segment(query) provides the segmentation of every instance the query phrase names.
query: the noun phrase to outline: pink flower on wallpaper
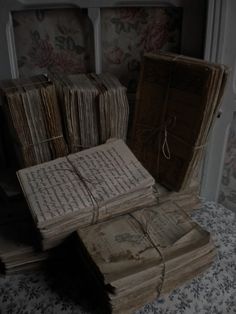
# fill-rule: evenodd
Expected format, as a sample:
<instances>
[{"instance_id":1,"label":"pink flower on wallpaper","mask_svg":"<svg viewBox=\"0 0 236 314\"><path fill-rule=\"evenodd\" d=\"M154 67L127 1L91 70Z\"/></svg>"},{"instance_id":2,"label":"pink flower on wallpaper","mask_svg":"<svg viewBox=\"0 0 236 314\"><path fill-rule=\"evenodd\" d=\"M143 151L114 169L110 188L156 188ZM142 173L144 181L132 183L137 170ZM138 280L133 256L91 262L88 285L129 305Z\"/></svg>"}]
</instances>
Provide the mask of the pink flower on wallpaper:
<instances>
[{"instance_id":1,"label":"pink flower on wallpaper","mask_svg":"<svg viewBox=\"0 0 236 314\"><path fill-rule=\"evenodd\" d=\"M123 62L125 55L122 49L118 47L111 47L106 53L106 57L109 62L113 64L121 64Z\"/></svg>"},{"instance_id":2,"label":"pink flower on wallpaper","mask_svg":"<svg viewBox=\"0 0 236 314\"><path fill-rule=\"evenodd\" d=\"M35 65L41 68L48 67L54 62L54 49L52 45L48 40L49 39L40 39L37 41L37 45L33 46L29 54Z\"/></svg>"},{"instance_id":3,"label":"pink flower on wallpaper","mask_svg":"<svg viewBox=\"0 0 236 314\"><path fill-rule=\"evenodd\" d=\"M49 39L38 39L34 44L30 51L29 55L31 59L32 64L42 69L47 69L54 72L63 73L69 73L86 72L86 63L84 58L75 53L71 51L66 51L60 50L62 51L57 52L49 41Z\"/></svg>"},{"instance_id":4,"label":"pink flower on wallpaper","mask_svg":"<svg viewBox=\"0 0 236 314\"><path fill-rule=\"evenodd\" d=\"M141 35L141 39L139 43L138 44L139 47L143 47L144 52L156 52L160 49L168 42L169 32L168 33L167 25L159 22L154 21L153 23L147 25Z\"/></svg>"},{"instance_id":5,"label":"pink flower on wallpaper","mask_svg":"<svg viewBox=\"0 0 236 314\"><path fill-rule=\"evenodd\" d=\"M130 23L136 23L138 19L144 15L144 10L139 8L120 8L122 9L118 9L117 16L123 21L121 22Z\"/></svg>"},{"instance_id":6,"label":"pink flower on wallpaper","mask_svg":"<svg viewBox=\"0 0 236 314\"><path fill-rule=\"evenodd\" d=\"M86 64L84 60L84 58L80 58L79 55L76 55L76 58L69 53L67 52L61 52L59 53L55 53L54 59L53 70L57 72L68 73L77 73L86 72Z\"/></svg>"}]
</instances>

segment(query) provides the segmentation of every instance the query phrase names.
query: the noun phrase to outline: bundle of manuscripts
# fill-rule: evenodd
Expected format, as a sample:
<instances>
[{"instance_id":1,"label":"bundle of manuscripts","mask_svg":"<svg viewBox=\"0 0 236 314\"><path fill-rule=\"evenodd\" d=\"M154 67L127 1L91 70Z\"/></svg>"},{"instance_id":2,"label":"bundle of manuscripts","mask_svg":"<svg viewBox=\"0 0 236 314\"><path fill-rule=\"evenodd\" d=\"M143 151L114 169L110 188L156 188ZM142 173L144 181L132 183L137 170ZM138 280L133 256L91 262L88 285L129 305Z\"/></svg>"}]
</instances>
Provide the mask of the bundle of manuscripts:
<instances>
[{"instance_id":1,"label":"bundle of manuscripts","mask_svg":"<svg viewBox=\"0 0 236 314\"><path fill-rule=\"evenodd\" d=\"M40 75L35 77L24 79L4 81L0 82L0 88L5 100L3 103L3 110L7 119L9 129L13 140L14 150L17 155L20 166L25 167L44 162L58 157L63 156L67 153L67 146L63 137L61 118L55 88L53 84L44 76ZM9 140L8 144L10 147L11 143Z\"/></svg>"},{"instance_id":2,"label":"bundle of manuscripts","mask_svg":"<svg viewBox=\"0 0 236 314\"><path fill-rule=\"evenodd\" d=\"M122 140L111 140L105 144L50 161L46 163L23 169L18 171L18 178L27 201L35 224L40 235L43 249L50 253L50 248L63 246L63 241L69 236L74 235L72 256L79 256L75 265L84 268L83 275L89 283L89 278L93 278L93 282L101 294L101 286L107 294L107 285L113 288L112 292L107 295L114 313L132 313L135 309L152 300L160 294L171 290L178 285L192 278L207 268L212 262L215 254L209 233L190 220L189 216L172 201L158 203L154 179L140 163ZM71 267L63 267L60 260L60 272ZM52 267L55 268L55 260ZM73 277L77 281L81 280Z\"/></svg>"},{"instance_id":3,"label":"bundle of manuscripts","mask_svg":"<svg viewBox=\"0 0 236 314\"><path fill-rule=\"evenodd\" d=\"M120 313L131 314L146 303L151 302L161 294L167 293L207 269L212 262L215 256L215 249L210 237L209 233L203 230L196 224L192 222L188 216L171 202L167 202L164 206L155 206L144 208L120 217L85 228L79 229L77 233L88 251L89 255L97 265L104 278L104 282L114 288L115 293L110 295L110 297L113 313ZM93 241L96 233L97 240ZM91 272L95 272L92 267Z\"/></svg>"},{"instance_id":4,"label":"bundle of manuscripts","mask_svg":"<svg viewBox=\"0 0 236 314\"><path fill-rule=\"evenodd\" d=\"M79 74L69 76L57 77L52 77L54 82L43 75L33 77L26 79L3 81L0 84L0 89L5 99L3 107L8 123L8 128L11 132L20 167L27 167L54 159L58 157L103 143L108 139L113 137L125 140L127 131L129 108L125 89L114 76L107 74L96 75L94 74Z\"/></svg>"},{"instance_id":5,"label":"bundle of manuscripts","mask_svg":"<svg viewBox=\"0 0 236 314\"><path fill-rule=\"evenodd\" d=\"M134 156L125 143L121 140L114 140L102 145L79 152L38 165L20 170L16 172L33 218L42 238L42 245L44 249L52 248L57 245L68 235L80 226L86 226L145 206L150 206L156 203L156 196L154 188L155 182L153 178Z\"/></svg>"},{"instance_id":6,"label":"bundle of manuscripts","mask_svg":"<svg viewBox=\"0 0 236 314\"><path fill-rule=\"evenodd\" d=\"M57 76L52 77L57 86L61 109L63 113L66 136L68 142L69 150L72 153L104 143L110 138L119 138L125 140L127 132L128 124L129 107L126 92L126 88L122 86L116 77L108 73L97 75L92 73L90 74L81 74L65 76L61 77Z\"/></svg>"},{"instance_id":7,"label":"bundle of manuscripts","mask_svg":"<svg viewBox=\"0 0 236 314\"><path fill-rule=\"evenodd\" d=\"M192 179L194 178L208 140L208 135L213 122L217 115L221 99L223 94L228 73L227 68L223 65L213 64L202 60L166 53L148 54L144 56L138 90L135 117L131 142L131 147L137 157L155 178L160 183L171 190L179 191L187 188Z\"/></svg>"}]
</instances>

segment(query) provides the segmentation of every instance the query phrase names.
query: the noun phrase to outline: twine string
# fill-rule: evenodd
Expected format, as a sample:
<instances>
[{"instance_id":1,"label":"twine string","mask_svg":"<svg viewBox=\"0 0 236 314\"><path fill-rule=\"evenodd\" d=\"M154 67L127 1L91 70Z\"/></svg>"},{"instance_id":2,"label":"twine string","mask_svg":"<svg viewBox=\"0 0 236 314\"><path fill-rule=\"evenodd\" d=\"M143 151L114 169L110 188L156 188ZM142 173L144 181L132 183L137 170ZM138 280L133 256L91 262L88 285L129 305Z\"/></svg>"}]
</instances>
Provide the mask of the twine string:
<instances>
[{"instance_id":1,"label":"twine string","mask_svg":"<svg viewBox=\"0 0 236 314\"><path fill-rule=\"evenodd\" d=\"M142 231L144 236L147 238L154 248L158 253L161 259L162 266L161 275L161 281L159 287L157 287L158 292L158 296L157 296L158 298L161 294L164 284L166 272L166 264L165 257L160 247L155 244L150 235L148 228L148 222L147 222L144 227L143 224L131 213L127 214L133 219L134 219L139 226Z\"/></svg>"},{"instance_id":2,"label":"twine string","mask_svg":"<svg viewBox=\"0 0 236 314\"><path fill-rule=\"evenodd\" d=\"M74 165L66 155L66 159L67 161L73 169L73 171L77 176L84 186L87 192L93 206L93 211L92 217L91 224L95 224L99 219L99 207L100 207L96 199L90 189L87 183L88 182L92 184L89 180L83 177L80 172Z\"/></svg>"},{"instance_id":3,"label":"twine string","mask_svg":"<svg viewBox=\"0 0 236 314\"><path fill-rule=\"evenodd\" d=\"M38 146L51 141L58 139L63 138L63 135L59 135L59 136L52 137L41 141L39 142L34 143L25 145L21 145L24 147L22 148L26 148L34 146Z\"/></svg>"}]
</instances>

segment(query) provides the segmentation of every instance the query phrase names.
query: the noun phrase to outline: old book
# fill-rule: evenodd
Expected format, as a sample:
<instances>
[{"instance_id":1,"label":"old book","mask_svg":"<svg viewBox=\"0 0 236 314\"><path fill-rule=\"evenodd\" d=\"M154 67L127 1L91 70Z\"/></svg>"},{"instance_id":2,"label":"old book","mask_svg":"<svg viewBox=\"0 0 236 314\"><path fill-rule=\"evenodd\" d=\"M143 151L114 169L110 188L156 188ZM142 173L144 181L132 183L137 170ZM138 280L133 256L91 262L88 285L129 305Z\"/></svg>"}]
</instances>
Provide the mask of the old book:
<instances>
[{"instance_id":1,"label":"old book","mask_svg":"<svg viewBox=\"0 0 236 314\"><path fill-rule=\"evenodd\" d=\"M41 75L25 79L20 79L0 82L0 88L4 98L3 108L12 137L12 143L15 147L15 151L17 155L20 166L25 167L44 162L58 157L63 156L67 153L67 148L62 131L62 127L61 118L57 101L55 87L45 76Z\"/></svg>"},{"instance_id":2,"label":"old book","mask_svg":"<svg viewBox=\"0 0 236 314\"><path fill-rule=\"evenodd\" d=\"M158 54L148 54L144 56L137 97L136 110L132 136L130 145L138 158L155 178L160 183L172 190L177 191L186 187L191 180L194 172L198 166L204 149L207 143L207 137L217 112L224 89L227 76L227 70L225 66L221 65L212 64L205 61L167 53L162 53Z\"/></svg>"},{"instance_id":3,"label":"old book","mask_svg":"<svg viewBox=\"0 0 236 314\"><path fill-rule=\"evenodd\" d=\"M40 231L44 248L49 248L57 244L71 232L81 226L89 225L99 221L156 203L156 197L154 189L154 179L140 163L122 140L114 140L105 144L60 158L38 165L17 171L18 178L32 215L37 227Z\"/></svg>"},{"instance_id":4,"label":"old book","mask_svg":"<svg viewBox=\"0 0 236 314\"><path fill-rule=\"evenodd\" d=\"M83 228L78 229L77 233L104 277L105 283L115 288L115 294L110 295L114 313L129 313L157 297L162 293L168 292L205 270L212 262L215 255L214 246L211 240L209 233L203 230L200 226L193 222L185 212L181 210L172 202L168 202L160 206L153 206L146 208L103 222Z\"/></svg>"},{"instance_id":5,"label":"old book","mask_svg":"<svg viewBox=\"0 0 236 314\"><path fill-rule=\"evenodd\" d=\"M126 88L122 86L116 77L107 73L103 73L99 75L93 73L89 74L77 74L60 77L59 75L52 78L56 85L60 102L60 106L63 113L65 131L70 153L72 153L104 143L111 137L119 138L125 140L127 132L129 109L126 93Z\"/></svg>"},{"instance_id":6,"label":"old book","mask_svg":"<svg viewBox=\"0 0 236 314\"><path fill-rule=\"evenodd\" d=\"M95 83L99 91L99 101L100 139L100 143L104 143L110 138L118 138L126 140L128 124L129 112L129 106L127 97L126 92L126 88L122 86L118 79L113 75L109 73L101 73L100 75L92 74L90 76L91 80Z\"/></svg>"}]
</instances>

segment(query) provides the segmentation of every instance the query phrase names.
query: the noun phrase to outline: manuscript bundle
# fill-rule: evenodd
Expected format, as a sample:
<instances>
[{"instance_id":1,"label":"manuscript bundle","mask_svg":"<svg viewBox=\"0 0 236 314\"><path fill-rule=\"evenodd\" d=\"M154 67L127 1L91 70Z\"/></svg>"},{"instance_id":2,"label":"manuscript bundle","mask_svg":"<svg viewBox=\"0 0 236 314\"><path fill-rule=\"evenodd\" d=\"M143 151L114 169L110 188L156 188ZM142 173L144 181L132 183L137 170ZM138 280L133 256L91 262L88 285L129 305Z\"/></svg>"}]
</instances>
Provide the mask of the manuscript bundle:
<instances>
[{"instance_id":1,"label":"manuscript bundle","mask_svg":"<svg viewBox=\"0 0 236 314\"><path fill-rule=\"evenodd\" d=\"M210 235L190 219L187 213L199 205L198 191L199 187L198 169L209 131L217 112L226 81L227 71L225 67L181 56L161 53L157 55L149 54L145 56L140 80L133 136L130 143L135 156L125 143L128 121L128 105L125 88L111 74L84 74L54 77L59 101L57 105L55 86L42 75L29 80L5 82L1 86L7 101L5 111L13 130L23 164L28 167L17 172L17 176L41 241L42 252L34 251L32 223L18 219L10 223L0 224L0 265L8 273L39 266L54 250L50 249L63 247L71 233L77 238L75 251L81 256L80 266L84 263L86 280L98 271L101 276L95 276L94 281L106 281L96 287L113 287L116 293L109 295L114 313L129 314L161 294L169 291L205 270L213 262L215 251ZM91 266L85 265L88 258L92 261ZM60 121L63 113L63 125Z\"/></svg>"},{"instance_id":2,"label":"manuscript bundle","mask_svg":"<svg viewBox=\"0 0 236 314\"><path fill-rule=\"evenodd\" d=\"M122 140L114 140L102 145L63 157L54 160L49 162L24 169L18 171L17 175L32 215L37 227L40 231L42 238L42 244L45 249L56 245L71 232L75 230L80 226L85 226L146 206L152 205L156 203L156 196L154 190L154 179L145 169L135 157Z\"/></svg>"},{"instance_id":3,"label":"manuscript bundle","mask_svg":"<svg viewBox=\"0 0 236 314\"><path fill-rule=\"evenodd\" d=\"M167 191L158 187L159 204L157 204L157 194L154 190L155 181L140 163L122 140L110 140L105 144L18 171L18 178L27 201L35 224L41 236L42 252L35 251L31 239L32 224L28 226L22 222L13 230L17 234L23 230L21 237L18 242L8 241L0 236L1 248L0 257L6 273L10 273L39 267L54 251L49 249L61 244L74 231L77 241L73 243L72 252L77 252L80 257L80 267L84 267L80 272L84 272L83 278L92 278L92 285L104 289L104 294L108 294L107 285L116 289L109 290L109 296L113 313L128 314L162 294L166 293L202 272L212 263L215 255L214 247L209 234L191 220L178 202L186 202L186 195L190 195L196 188L197 184L193 182L189 189L181 194ZM59 258L59 271L63 267ZM98 270L100 275L93 276ZM88 258L93 262L88 264ZM80 280L76 277L71 279Z\"/></svg>"},{"instance_id":4,"label":"manuscript bundle","mask_svg":"<svg viewBox=\"0 0 236 314\"><path fill-rule=\"evenodd\" d=\"M204 149L207 143L207 139L209 131L216 116L223 93L228 72L225 66L214 64L201 60L168 53L161 53L156 55L148 54L144 56L139 86L137 96L136 112L131 143L131 147L137 157L147 169L157 180L161 184L172 190L178 191L185 188L191 180L194 172L198 166Z\"/></svg>"},{"instance_id":5,"label":"manuscript bundle","mask_svg":"<svg viewBox=\"0 0 236 314\"><path fill-rule=\"evenodd\" d=\"M195 223L181 210L171 202L169 202L162 206L154 206L142 209L108 221L99 223L85 228L80 228L77 232L92 258L105 278L105 283L109 284L115 288L115 294L110 296L114 313L133 313L137 308L159 296L160 293L166 293L202 272L212 263L215 255L214 246L211 241L209 233L201 229L201 227Z\"/></svg>"},{"instance_id":6,"label":"manuscript bundle","mask_svg":"<svg viewBox=\"0 0 236 314\"><path fill-rule=\"evenodd\" d=\"M127 131L128 124L129 108L126 93L126 89L120 83L117 78L109 74L79 74L61 77L54 75L50 81L46 76L41 75L25 79L20 79L4 81L0 81L0 90L4 98L3 107L8 123L8 128L11 132L15 149L20 167L27 167L54 159L58 157L65 156L68 152L72 153L104 143L110 138L120 138L125 140Z\"/></svg>"},{"instance_id":7,"label":"manuscript bundle","mask_svg":"<svg viewBox=\"0 0 236 314\"><path fill-rule=\"evenodd\" d=\"M25 167L44 162L58 157L63 156L67 153L67 147L64 140L62 129L61 119L54 85L44 76L40 75L27 79L1 81L0 88L5 98L3 109L7 117L9 129L11 131L18 160L21 166Z\"/></svg>"},{"instance_id":8,"label":"manuscript bundle","mask_svg":"<svg viewBox=\"0 0 236 314\"><path fill-rule=\"evenodd\" d=\"M126 138L128 123L129 107L126 92L126 88L122 86L116 77L108 73L97 75L92 73L90 74L79 74L60 77L54 77L57 88L62 112L63 112L66 135L70 153L72 153L104 143L110 138L119 138L125 140Z\"/></svg>"}]
</instances>

